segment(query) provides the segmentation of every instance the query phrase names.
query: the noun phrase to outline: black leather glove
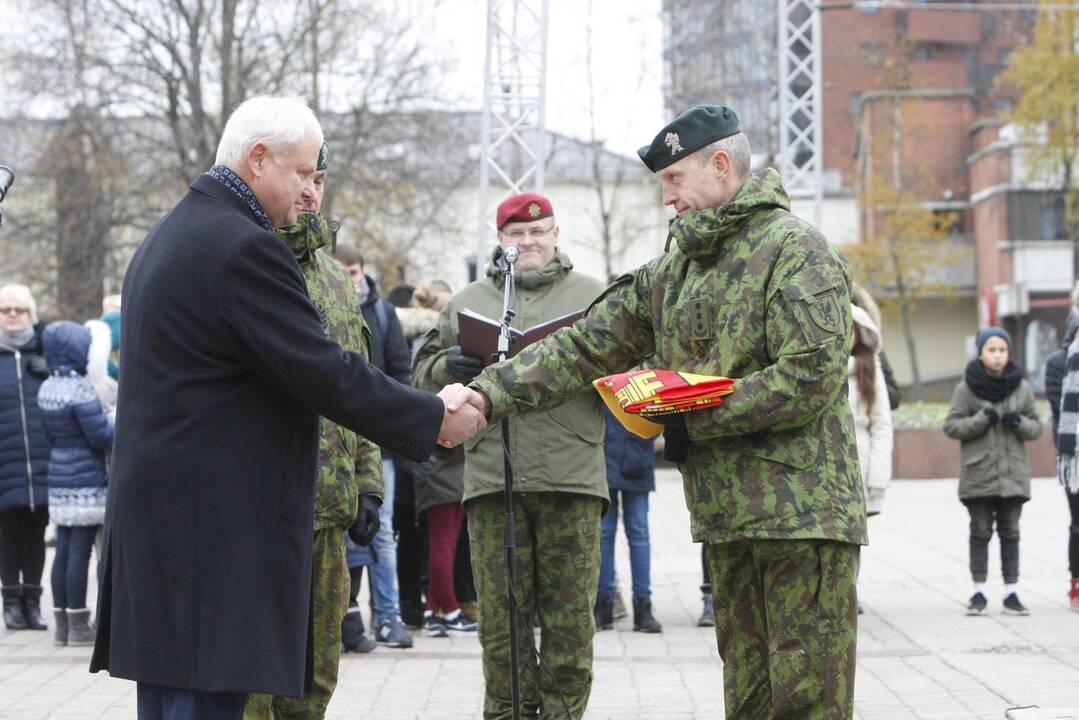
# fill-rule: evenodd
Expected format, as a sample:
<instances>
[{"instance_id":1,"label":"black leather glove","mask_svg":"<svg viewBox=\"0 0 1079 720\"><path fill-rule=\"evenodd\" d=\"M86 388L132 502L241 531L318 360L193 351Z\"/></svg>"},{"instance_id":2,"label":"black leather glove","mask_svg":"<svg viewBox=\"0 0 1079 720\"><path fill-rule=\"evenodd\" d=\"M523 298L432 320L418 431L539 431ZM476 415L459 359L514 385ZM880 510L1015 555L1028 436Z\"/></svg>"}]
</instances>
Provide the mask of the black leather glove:
<instances>
[{"instance_id":1,"label":"black leather glove","mask_svg":"<svg viewBox=\"0 0 1079 720\"><path fill-rule=\"evenodd\" d=\"M989 421L990 426L994 425L999 421L999 416L995 409L991 407L984 407L983 412Z\"/></svg>"},{"instance_id":2,"label":"black leather glove","mask_svg":"<svg viewBox=\"0 0 1079 720\"><path fill-rule=\"evenodd\" d=\"M359 497L359 507L356 520L348 530L349 537L356 545L367 546L372 542L380 527L379 512L381 502L377 496L366 494Z\"/></svg>"},{"instance_id":3,"label":"black leather glove","mask_svg":"<svg viewBox=\"0 0 1079 720\"><path fill-rule=\"evenodd\" d=\"M1001 417L1001 423L1008 428L1015 429L1020 426L1022 418L1021 413L1012 411L1004 413Z\"/></svg>"},{"instance_id":4,"label":"black leather glove","mask_svg":"<svg viewBox=\"0 0 1079 720\"><path fill-rule=\"evenodd\" d=\"M459 380L471 380L482 371L484 364L481 359L470 355L463 354L459 345L456 345L449 348L446 357L447 366L452 376Z\"/></svg>"},{"instance_id":5,"label":"black leather glove","mask_svg":"<svg viewBox=\"0 0 1079 720\"><path fill-rule=\"evenodd\" d=\"M663 455L665 460L678 464L686 462L690 442L683 412L648 418L664 426L664 450Z\"/></svg>"},{"instance_id":6,"label":"black leather glove","mask_svg":"<svg viewBox=\"0 0 1079 720\"><path fill-rule=\"evenodd\" d=\"M32 374L39 377L48 377L50 373L50 369L43 355L33 354L29 356L28 365L28 371Z\"/></svg>"}]
</instances>

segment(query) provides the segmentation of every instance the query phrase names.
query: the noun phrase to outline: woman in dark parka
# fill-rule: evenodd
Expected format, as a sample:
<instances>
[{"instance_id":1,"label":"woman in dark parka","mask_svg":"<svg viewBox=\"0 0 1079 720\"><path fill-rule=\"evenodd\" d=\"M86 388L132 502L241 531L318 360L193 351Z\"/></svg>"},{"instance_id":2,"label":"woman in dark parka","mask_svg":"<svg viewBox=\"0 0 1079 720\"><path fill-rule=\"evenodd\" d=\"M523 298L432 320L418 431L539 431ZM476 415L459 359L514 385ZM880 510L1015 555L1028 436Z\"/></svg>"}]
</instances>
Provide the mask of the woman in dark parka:
<instances>
[{"instance_id":1,"label":"woman in dark parka","mask_svg":"<svg viewBox=\"0 0 1079 720\"><path fill-rule=\"evenodd\" d=\"M46 630L40 609L41 581L45 558L44 532L48 523L47 472L49 445L42 428L37 401L38 390L49 372L42 353L35 302L29 289L21 284L0 286L0 567L5 625L9 630L29 629Z\"/></svg>"}]
</instances>

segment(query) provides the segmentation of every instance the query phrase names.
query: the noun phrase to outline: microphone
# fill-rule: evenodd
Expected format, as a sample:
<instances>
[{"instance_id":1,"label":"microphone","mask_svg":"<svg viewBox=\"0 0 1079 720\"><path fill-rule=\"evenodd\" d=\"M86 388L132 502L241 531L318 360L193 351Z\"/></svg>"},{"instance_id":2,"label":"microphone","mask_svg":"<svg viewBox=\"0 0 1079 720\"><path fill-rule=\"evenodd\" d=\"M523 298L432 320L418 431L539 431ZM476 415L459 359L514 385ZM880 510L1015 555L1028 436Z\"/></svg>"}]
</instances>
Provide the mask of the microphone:
<instances>
[{"instance_id":1,"label":"microphone","mask_svg":"<svg viewBox=\"0 0 1079 720\"><path fill-rule=\"evenodd\" d=\"M519 249L515 246L509 246L503 249L503 260L509 267L515 264L519 257Z\"/></svg>"}]
</instances>

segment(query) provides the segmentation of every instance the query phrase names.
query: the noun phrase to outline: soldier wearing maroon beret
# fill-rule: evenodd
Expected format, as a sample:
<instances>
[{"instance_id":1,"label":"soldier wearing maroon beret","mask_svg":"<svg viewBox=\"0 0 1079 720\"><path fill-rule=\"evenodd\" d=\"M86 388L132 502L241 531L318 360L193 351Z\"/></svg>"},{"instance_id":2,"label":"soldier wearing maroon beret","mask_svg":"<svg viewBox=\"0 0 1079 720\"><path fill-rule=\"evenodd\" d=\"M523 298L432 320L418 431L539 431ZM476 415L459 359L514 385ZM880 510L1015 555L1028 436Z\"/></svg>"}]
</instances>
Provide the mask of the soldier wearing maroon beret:
<instances>
[{"instance_id":1,"label":"soldier wearing maroon beret","mask_svg":"<svg viewBox=\"0 0 1079 720\"><path fill-rule=\"evenodd\" d=\"M590 694L592 674L593 610L598 584L601 516L608 501L603 443L605 427L598 395L588 392L553 411L511 420L510 445L515 484L517 595L522 621L531 626L532 617L538 617L541 629L540 654L557 682L537 663L532 632L520 634L522 716L563 717L562 694L573 718L582 717ZM539 194L525 193L507 198L497 209L498 244L491 256L486 277L473 283L453 297L419 349L413 365L413 380L418 388L440 388L449 383L470 381L491 360L462 354L458 338L458 312L467 309L495 320L501 316L505 270L501 261L505 247L518 248L513 326L522 330L587 308L605 288L599 281L576 272L562 247L552 202ZM480 632L486 688L484 718L509 718L512 714L509 629L504 548L504 465L500 429L477 436L465 449L463 487L475 580L481 609ZM441 607L430 601L425 627L436 625ZM459 514L449 524L447 535L454 538L462 520ZM428 523L444 521L428 512Z\"/></svg>"}]
</instances>

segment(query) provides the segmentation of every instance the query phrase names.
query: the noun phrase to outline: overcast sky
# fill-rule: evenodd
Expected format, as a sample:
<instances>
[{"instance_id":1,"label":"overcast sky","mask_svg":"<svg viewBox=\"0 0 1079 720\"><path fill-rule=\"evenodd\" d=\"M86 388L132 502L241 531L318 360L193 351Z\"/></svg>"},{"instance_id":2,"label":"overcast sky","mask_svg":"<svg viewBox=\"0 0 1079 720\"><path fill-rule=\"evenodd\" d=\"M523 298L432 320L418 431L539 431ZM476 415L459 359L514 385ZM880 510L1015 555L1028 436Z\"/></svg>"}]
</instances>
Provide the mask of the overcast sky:
<instances>
[{"instance_id":1,"label":"overcast sky","mask_svg":"<svg viewBox=\"0 0 1079 720\"><path fill-rule=\"evenodd\" d=\"M588 0L549 0L548 64L546 118L548 128L579 138L589 137L588 86L585 68L586 30L590 21L593 28L593 62L597 100L597 125L599 136L608 140L609 148L628 153L649 142L664 123L660 82L662 78L660 0L592 0L592 18L588 17ZM487 0L442 0L437 4L429 0L375 0L386 2L400 12L411 13L419 32L426 34L434 53L446 63L447 96L458 98L465 108L480 109L482 102ZM0 37L25 26L30 0L0 0Z\"/></svg>"},{"instance_id":2,"label":"overcast sky","mask_svg":"<svg viewBox=\"0 0 1079 720\"><path fill-rule=\"evenodd\" d=\"M611 148L632 154L638 146L649 143L664 123L661 90L662 74L660 0L593 0L591 24L593 29L593 69L597 99L597 126L600 137L607 139ZM546 117L547 128L584 139L589 135L588 86L585 61L586 33L589 22L587 0L549 0L549 19ZM453 90L469 106L479 108L482 103L487 0L448 0L434 14L432 31L440 52L454 65L449 78Z\"/></svg>"}]
</instances>

